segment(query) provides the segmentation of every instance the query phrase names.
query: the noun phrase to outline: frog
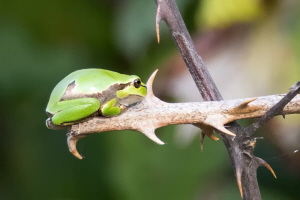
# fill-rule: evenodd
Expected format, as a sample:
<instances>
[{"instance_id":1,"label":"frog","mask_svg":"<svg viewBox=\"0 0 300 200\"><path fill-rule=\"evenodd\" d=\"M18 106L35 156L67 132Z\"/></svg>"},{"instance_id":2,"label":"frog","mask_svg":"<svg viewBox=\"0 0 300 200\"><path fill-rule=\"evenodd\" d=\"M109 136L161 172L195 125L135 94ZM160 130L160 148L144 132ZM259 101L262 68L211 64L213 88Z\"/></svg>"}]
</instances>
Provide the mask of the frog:
<instances>
[{"instance_id":1,"label":"frog","mask_svg":"<svg viewBox=\"0 0 300 200\"><path fill-rule=\"evenodd\" d=\"M56 85L51 94L46 109L46 113L49 118L46 122L47 127L49 128L48 123L49 119L54 125L61 126L69 126L78 123L87 118L92 116L113 117L121 114L129 106L133 105L143 100L147 94L147 87L137 75L128 75L108 70L96 68L91 68L89 69L83 69L72 72L64 78Z\"/></svg>"}]
</instances>

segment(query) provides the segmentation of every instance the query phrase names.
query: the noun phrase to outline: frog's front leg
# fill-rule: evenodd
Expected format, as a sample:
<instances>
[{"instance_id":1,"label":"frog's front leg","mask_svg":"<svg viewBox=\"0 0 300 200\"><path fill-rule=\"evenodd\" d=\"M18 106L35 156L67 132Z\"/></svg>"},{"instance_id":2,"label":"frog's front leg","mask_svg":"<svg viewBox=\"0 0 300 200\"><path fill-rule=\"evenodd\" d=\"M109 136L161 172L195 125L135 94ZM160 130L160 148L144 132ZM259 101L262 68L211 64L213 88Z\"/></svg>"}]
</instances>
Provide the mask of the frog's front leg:
<instances>
[{"instance_id":1,"label":"frog's front leg","mask_svg":"<svg viewBox=\"0 0 300 200\"><path fill-rule=\"evenodd\" d=\"M100 109L103 116L110 117L116 116L117 115L121 113L126 107L121 105L117 103L117 99L115 98L113 99L112 99L108 101L102 105L101 105Z\"/></svg>"},{"instance_id":2,"label":"frog's front leg","mask_svg":"<svg viewBox=\"0 0 300 200\"><path fill-rule=\"evenodd\" d=\"M57 113L53 115L52 120L53 124L58 125L68 124L72 124L72 122L75 122L91 115L97 111L100 107L100 102L98 99L92 98L79 98L81 99L77 99L62 101L56 104L55 109L59 111Z\"/></svg>"}]
</instances>

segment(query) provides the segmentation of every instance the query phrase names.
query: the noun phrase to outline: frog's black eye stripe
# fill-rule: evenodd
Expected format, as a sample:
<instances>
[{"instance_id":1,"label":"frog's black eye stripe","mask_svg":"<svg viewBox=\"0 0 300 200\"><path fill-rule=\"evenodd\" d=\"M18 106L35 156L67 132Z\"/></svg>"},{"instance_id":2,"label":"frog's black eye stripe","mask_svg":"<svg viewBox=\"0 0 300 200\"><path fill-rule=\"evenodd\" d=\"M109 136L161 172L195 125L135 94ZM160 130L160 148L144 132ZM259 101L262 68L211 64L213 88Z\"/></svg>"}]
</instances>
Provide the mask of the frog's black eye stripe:
<instances>
[{"instance_id":1,"label":"frog's black eye stripe","mask_svg":"<svg viewBox=\"0 0 300 200\"><path fill-rule=\"evenodd\" d=\"M135 88L139 88L141 85L141 80L139 79L135 79L133 83Z\"/></svg>"}]
</instances>

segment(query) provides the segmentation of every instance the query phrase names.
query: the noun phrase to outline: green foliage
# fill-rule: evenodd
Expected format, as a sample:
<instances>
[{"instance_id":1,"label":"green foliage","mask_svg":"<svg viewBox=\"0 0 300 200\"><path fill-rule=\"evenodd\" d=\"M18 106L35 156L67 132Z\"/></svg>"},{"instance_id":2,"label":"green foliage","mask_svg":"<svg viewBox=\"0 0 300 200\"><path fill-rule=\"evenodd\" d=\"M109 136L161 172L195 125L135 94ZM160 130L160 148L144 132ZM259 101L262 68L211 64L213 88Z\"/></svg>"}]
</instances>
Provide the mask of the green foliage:
<instances>
[{"instance_id":1,"label":"green foliage","mask_svg":"<svg viewBox=\"0 0 300 200\"><path fill-rule=\"evenodd\" d=\"M200 24L206 28L223 28L231 25L237 23L246 22L250 22L262 16L264 12L263 11L263 3L259 0L203 0L198 9L202 9L197 13L197 19L202 22Z\"/></svg>"}]
</instances>

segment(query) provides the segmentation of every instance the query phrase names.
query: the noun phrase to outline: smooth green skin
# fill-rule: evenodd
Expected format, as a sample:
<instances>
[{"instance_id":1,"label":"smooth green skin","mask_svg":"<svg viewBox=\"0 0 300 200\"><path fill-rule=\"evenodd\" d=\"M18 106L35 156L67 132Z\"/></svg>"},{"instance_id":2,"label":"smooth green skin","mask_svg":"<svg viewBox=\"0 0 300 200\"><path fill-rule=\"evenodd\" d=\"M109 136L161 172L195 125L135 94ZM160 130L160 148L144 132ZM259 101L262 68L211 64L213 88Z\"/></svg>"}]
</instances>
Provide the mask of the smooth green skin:
<instances>
[{"instance_id":1,"label":"smooth green skin","mask_svg":"<svg viewBox=\"0 0 300 200\"><path fill-rule=\"evenodd\" d=\"M134 82L136 79L140 80L138 76L121 74L112 71L100 69L82 69L74 72L70 74L57 84L51 94L46 110L51 119L53 124L58 125L69 125L80 122L82 119L92 115L99 111L101 116L111 117L120 114L127 106L142 100L146 96L147 92L145 84L141 82L140 88L135 87Z\"/></svg>"}]
</instances>

